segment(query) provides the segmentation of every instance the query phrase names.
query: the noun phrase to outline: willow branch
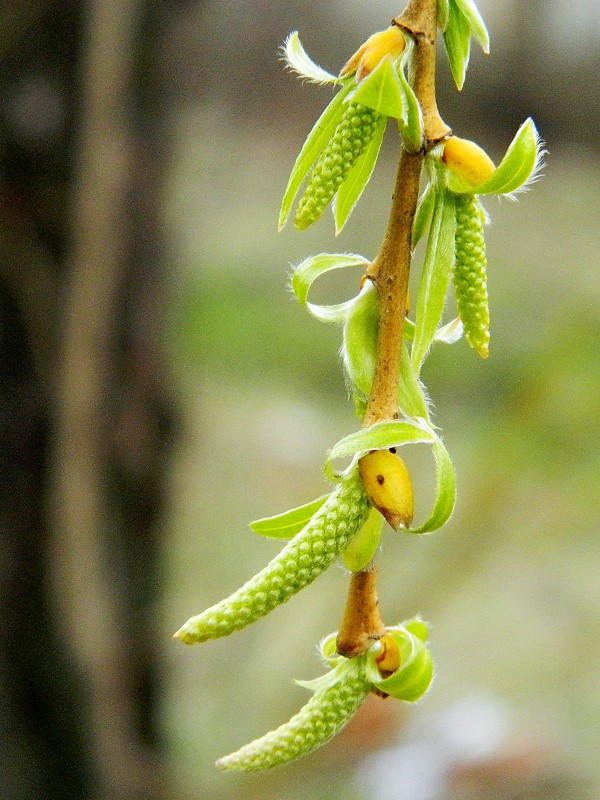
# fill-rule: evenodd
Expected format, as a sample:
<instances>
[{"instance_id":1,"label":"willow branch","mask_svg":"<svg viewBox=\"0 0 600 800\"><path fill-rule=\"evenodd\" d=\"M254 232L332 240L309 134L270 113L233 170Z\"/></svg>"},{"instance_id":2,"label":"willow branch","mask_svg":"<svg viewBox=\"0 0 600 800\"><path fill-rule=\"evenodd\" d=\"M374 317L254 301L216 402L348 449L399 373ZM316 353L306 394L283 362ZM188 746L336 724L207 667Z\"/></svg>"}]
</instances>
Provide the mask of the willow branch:
<instances>
[{"instance_id":1,"label":"willow branch","mask_svg":"<svg viewBox=\"0 0 600 800\"><path fill-rule=\"evenodd\" d=\"M409 0L404 12L392 22L410 35L415 44L413 87L423 113L424 131L424 146L418 153L408 153L405 149L401 153L387 229L379 252L367 271L367 275L375 284L379 302L379 323L375 371L372 390L365 412L363 428L380 421L396 419L399 415L397 398L404 322L407 311L408 288L412 253L412 227L418 199L422 167L426 151L451 132L438 113L435 92L435 77L437 14L437 0ZM352 575L344 616L337 641L338 652L349 657L356 656L366 651L372 642L380 637L385 630L379 613L376 591L376 569L372 563L366 570Z\"/></svg>"}]
</instances>

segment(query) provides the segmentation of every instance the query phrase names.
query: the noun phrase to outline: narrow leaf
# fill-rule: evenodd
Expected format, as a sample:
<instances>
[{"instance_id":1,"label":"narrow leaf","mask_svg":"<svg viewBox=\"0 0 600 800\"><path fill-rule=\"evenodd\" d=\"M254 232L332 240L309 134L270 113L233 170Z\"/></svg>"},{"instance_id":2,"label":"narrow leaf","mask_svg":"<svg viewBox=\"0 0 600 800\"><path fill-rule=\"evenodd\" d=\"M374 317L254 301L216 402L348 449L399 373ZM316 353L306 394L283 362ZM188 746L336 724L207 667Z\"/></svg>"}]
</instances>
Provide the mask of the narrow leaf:
<instances>
[{"instance_id":1,"label":"narrow leaf","mask_svg":"<svg viewBox=\"0 0 600 800\"><path fill-rule=\"evenodd\" d=\"M340 233L359 199L371 176L377 160L387 123L387 116L382 116L372 140L363 154L359 158L350 171L346 179L339 188L334 201L334 216L336 228L336 236Z\"/></svg>"},{"instance_id":2,"label":"narrow leaf","mask_svg":"<svg viewBox=\"0 0 600 800\"><path fill-rule=\"evenodd\" d=\"M455 0L449 0L449 14L448 23L443 35L446 50L451 70L456 86L460 90L463 86L470 55L470 43L471 29L468 22L461 12Z\"/></svg>"},{"instance_id":3,"label":"narrow leaf","mask_svg":"<svg viewBox=\"0 0 600 800\"><path fill-rule=\"evenodd\" d=\"M476 194L508 194L523 188L535 175L539 167L543 152L539 135L532 119L528 118L520 127L501 162L492 175L487 181L476 188Z\"/></svg>"},{"instance_id":4,"label":"narrow leaf","mask_svg":"<svg viewBox=\"0 0 600 800\"><path fill-rule=\"evenodd\" d=\"M412 247L415 248L430 224L433 212L436 194L434 184L430 181L419 199L412 227Z\"/></svg>"},{"instance_id":5,"label":"narrow leaf","mask_svg":"<svg viewBox=\"0 0 600 800\"><path fill-rule=\"evenodd\" d=\"M252 531L268 538L288 539L296 535L308 523L329 497L328 493L306 504L283 513L251 522L249 526Z\"/></svg>"},{"instance_id":6,"label":"narrow leaf","mask_svg":"<svg viewBox=\"0 0 600 800\"><path fill-rule=\"evenodd\" d=\"M421 365L432 342L443 312L450 275L454 261L455 205L453 195L439 187L436 193L435 204L421 277L417 302L415 329L411 357L416 374L419 375Z\"/></svg>"},{"instance_id":7,"label":"narrow leaf","mask_svg":"<svg viewBox=\"0 0 600 800\"><path fill-rule=\"evenodd\" d=\"M454 508L456 497L456 481L454 469L450 456L441 439L436 436L432 448L436 463L436 496L433 509L428 519L418 528L409 529L409 533L423 534L432 532L443 526L450 517Z\"/></svg>"},{"instance_id":8,"label":"narrow leaf","mask_svg":"<svg viewBox=\"0 0 600 800\"><path fill-rule=\"evenodd\" d=\"M315 63L307 54L301 42L297 31L293 31L287 38L283 47L283 55L288 67L302 77L314 83L324 84L340 82L340 78L328 72Z\"/></svg>"},{"instance_id":9,"label":"narrow leaf","mask_svg":"<svg viewBox=\"0 0 600 800\"><path fill-rule=\"evenodd\" d=\"M328 105L315 124L306 139L292 169L284 195L279 216L279 231L285 225L297 193L305 177L323 148L333 134L336 128L344 109L343 103L347 95L353 86L353 81L348 81L339 91Z\"/></svg>"},{"instance_id":10,"label":"narrow leaf","mask_svg":"<svg viewBox=\"0 0 600 800\"><path fill-rule=\"evenodd\" d=\"M359 453L365 453L371 450L387 448L412 443L432 443L435 439L435 433L428 427L407 421L390 421L377 423L367 428L354 432L337 442L331 450L328 457L328 463L336 459Z\"/></svg>"},{"instance_id":11,"label":"narrow leaf","mask_svg":"<svg viewBox=\"0 0 600 800\"><path fill-rule=\"evenodd\" d=\"M402 119L404 114L403 99L403 94L396 71L390 58L385 56L370 75L361 81L349 99L353 103L359 103L387 116Z\"/></svg>"},{"instance_id":12,"label":"narrow leaf","mask_svg":"<svg viewBox=\"0 0 600 800\"><path fill-rule=\"evenodd\" d=\"M472 0L456 0L457 5L463 15L467 21L471 29L471 33L480 45L484 53L489 54L490 48L489 34L484 21L474 1Z\"/></svg>"},{"instance_id":13,"label":"narrow leaf","mask_svg":"<svg viewBox=\"0 0 600 800\"><path fill-rule=\"evenodd\" d=\"M336 305L318 305L308 302L307 297L311 286L315 279L326 272L337 269L354 266L365 268L369 262L361 256L354 254L321 254L308 258L295 268L292 278L292 288L301 304L305 307L317 318L326 322L342 322L355 299Z\"/></svg>"},{"instance_id":14,"label":"narrow leaf","mask_svg":"<svg viewBox=\"0 0 600 800\"><path fill-rule=\"evenodd\" d=\"M403 70L399 67L397 74L402 93L402 99L405 110L405 114L403 118L399 120L399 125L404 145L408 152L417 152L421 149L423 142L423 120L421 108L416 96L412 88L406 79Z\"/></svg>"},{"instance_id":15,"label":"narrow leaf","mask_svg":"<svg viewBox=\"0 0 600 800\"><path fill-rule=\"evenodd\" d=\"M449 15L449 4L448 0L437 0L437 22L440 29L443 33L445 31L448 23Z\"/></svg>"},{"instance_id":16,"label":"narrow leaf","mask_svg":"<svg viewBox=\"0 0 600 800\"><path fill-rule=\"evenodd\" d=\"M400 409L407 417L415 419L420 418L427 420L429 423L429 412L426 398L423 386L416 375L413 365L408 353L406 346L403 346L403 351L400 366L400 370L398 392L398 405Z\"/></svg>"}]
</instances>

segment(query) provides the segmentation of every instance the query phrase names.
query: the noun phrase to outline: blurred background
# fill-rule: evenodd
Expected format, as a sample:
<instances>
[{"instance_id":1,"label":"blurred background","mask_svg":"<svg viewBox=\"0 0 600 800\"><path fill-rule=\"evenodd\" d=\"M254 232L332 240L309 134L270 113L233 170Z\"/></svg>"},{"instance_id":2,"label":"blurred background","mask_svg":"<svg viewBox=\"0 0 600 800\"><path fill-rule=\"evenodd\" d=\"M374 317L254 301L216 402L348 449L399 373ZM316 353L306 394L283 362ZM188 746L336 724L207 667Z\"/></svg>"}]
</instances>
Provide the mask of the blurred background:
<instances>
[{"instance_id":1,"label":"blurred background","mask_svg":"<svg viewBox=\"0 0 600 800\"><path fill-rule=\"evenodd\" d=\"M289 31L297 28L310 55L335 72L364 39L403 9L388 0L317 3L219 0L2 0L0 8L0 792L1 800L220 800L320 800L343 794L349 800L593 800L600 796L600 538L598 534L600 319L599 133L600 6L592 0L479 0L493 40L489 58L474 49L464 91L456 93L440 58L439 99L442 114L457 134L475 139L499 160L523 119L532 114L550 150L543 179L518 202L490 199L488 239L493 348L485 363L463 343L434 349L424 375L459 476L459 500L452 521L435 537L385 534L379 599L389 624L421 613L430 623L437 676L429 695L415 708L371 697L342 735L324 749L287 769L250 777L223 776L213 760L289 718L308 697L291 679L320 675L315 644L340 621L348 578L340 565L268 618L228 639L186 649L170 636L188 617L232 591L278 551L280 544L250 534L246 522L308 501L325 491L321 468L327 448L357 426L337 359L341 333L309 318L288 292L289 265L321 250L358 252L372 259L383 237L398 143L391 125L377 171L345 232L335 241L329 213L310 231L275 230L279 203L293 159L331 90L305 85L284 70L277 51ZM407 452L417 491L417 512L425 516L435 480L428 452ZM323 297L344 299L355 293L358 274L330 281Z\"/></svg>"}]
</instances>

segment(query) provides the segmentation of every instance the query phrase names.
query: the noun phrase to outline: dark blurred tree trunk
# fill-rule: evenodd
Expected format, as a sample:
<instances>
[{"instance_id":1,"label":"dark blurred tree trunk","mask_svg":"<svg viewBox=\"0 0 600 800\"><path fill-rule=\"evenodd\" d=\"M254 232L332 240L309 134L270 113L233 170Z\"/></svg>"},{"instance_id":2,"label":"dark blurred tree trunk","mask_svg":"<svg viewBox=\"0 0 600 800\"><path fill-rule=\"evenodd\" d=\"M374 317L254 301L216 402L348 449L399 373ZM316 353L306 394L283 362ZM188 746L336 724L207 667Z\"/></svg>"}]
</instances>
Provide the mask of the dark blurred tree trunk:
<instances>
[{"instance_id":1,"label":"dark blurred tree trunk","mask_svg":"<svg viewBox=\"0 0 600 800\"><path fill-rule=\"evenodd\" d=\"M97 0L93 2L7 2L0 6L0 89L5 101L0 118L0 752L0 795L3 800L141 799L166 797L154 711L158 687L153 607L157 585L157 525L161 511L163 474L172 413L165 388L160 343L163 277L158 203L163 160L161 126L166 113L157 54L172 5L158 0Z\"/></svg>"}]
</instances>

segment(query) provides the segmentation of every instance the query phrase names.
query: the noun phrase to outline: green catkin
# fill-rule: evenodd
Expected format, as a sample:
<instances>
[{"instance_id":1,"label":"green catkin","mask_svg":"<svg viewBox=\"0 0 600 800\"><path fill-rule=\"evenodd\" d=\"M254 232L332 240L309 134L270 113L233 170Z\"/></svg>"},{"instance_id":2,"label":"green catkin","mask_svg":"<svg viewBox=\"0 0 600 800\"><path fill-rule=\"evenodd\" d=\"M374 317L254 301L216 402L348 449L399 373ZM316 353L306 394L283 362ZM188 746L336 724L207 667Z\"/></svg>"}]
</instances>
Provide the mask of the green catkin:
<instances>
[{"instance_id":1,"label":"green catkin","mask_svg":"<svg viewBox=\"0 0 600 800\"><path fill-rule=\"evenodd\" d=\"M330 740L339 732L354 715L368 694L371 686L365 679L364 670L364 660L355 658L348 666L335 684L321 691L317 691L303 708L286 723L262 737L242 747L236 752L217 761L217 766L224 770L257 771L285 764L316 749Z\"/></svg>"},{"instance_id":2,"label":"green catkin","mask_svg":"<svg viewBox=\"0 0 600 800\"><path fill-rule=\"evenodd\" d=\"M333 135L318 158L314 166L296 212L294 223L299 230L305 229L318 220L360 156L364 153L373 138L382 114L359 103L350 103L344 112Z\"/></svg>"},{"instance_id":3,"label":"green catkin","mask_svg":"<svg viewBox=\"0 0 600 800\"><path fill-rule=\"evenodd\" d=\"M250 624L267 614L317 578L346 547L367 517L369 504L356 467L342 480L325 503L307 524L267 566L230 596L189 620L174 636L187 644L191 644L225 636Z\"/></svg>"},{"instance_id":4,"label":"green catkin","mask_svg":"<svg viewBox=\"0 0 600 800\"><path fill-rule=\"evenodd\" d=\"M456 210L455 261L453 279L459 317L462 322L466 340L484 359L489 355L489 326L490 322L486 273L487 265L483 226L484 213L476 196L471 194L456 195Z\"/></svg>"}]
</instances>

